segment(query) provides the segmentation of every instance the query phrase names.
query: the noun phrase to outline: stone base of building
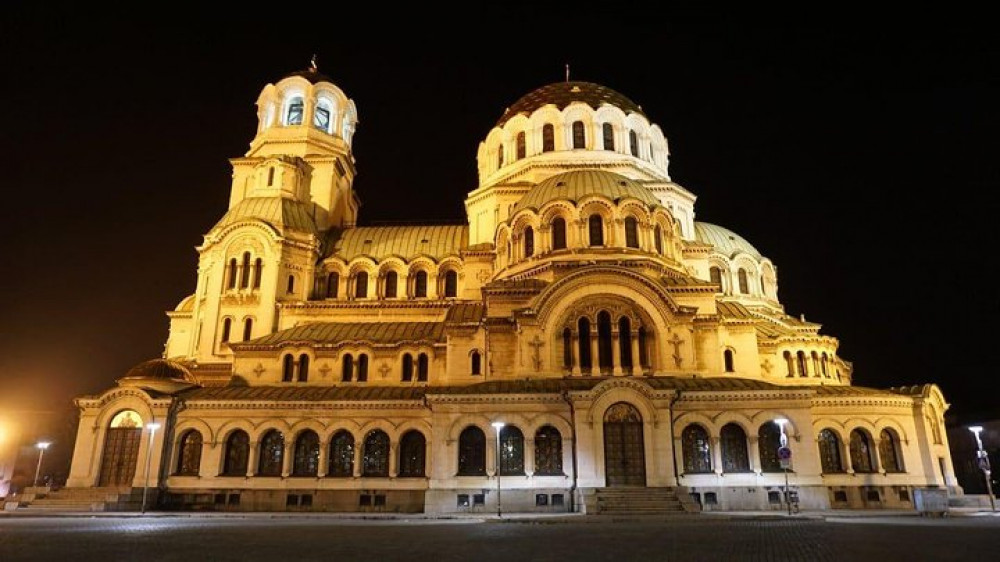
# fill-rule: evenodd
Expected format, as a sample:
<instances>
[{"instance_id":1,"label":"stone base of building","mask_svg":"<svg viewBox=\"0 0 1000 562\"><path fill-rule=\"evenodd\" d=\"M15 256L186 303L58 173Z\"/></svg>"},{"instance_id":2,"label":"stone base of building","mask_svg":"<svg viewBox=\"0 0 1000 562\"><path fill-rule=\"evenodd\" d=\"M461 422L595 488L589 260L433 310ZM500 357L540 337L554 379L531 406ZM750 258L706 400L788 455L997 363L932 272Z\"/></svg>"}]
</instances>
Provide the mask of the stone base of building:
<instances>
[{"instance_id":1,"label":"stone base of building","mask_svg":"<svg viewBox=\"0 0 1000 562\"><path fill-rule=\"evenodd\" d=\"M789 499L794 509L805 510L852 509L914 509L914 486L796 486L792 485L789 492ZM780 511L788 509L782 486L744 487L722 487L698 486L687 489L691 498L700 505L703 511Z\"/></svg>"},{"instance_id":2,"label":"stone base of building","mask_svg":"<svg viewBox=\"0 0 1000 562\"><path fill-rule=\"evenodd\" d=\"M430 513L481 513L485 515L497 514L497 488L489 489L482 488L468 489L457 488L428 490L425 497L425 512ZM560 513L571 512L573 503L570 490L563 488L537 488L533 489L524 489L500 490L500 513Z\"/></svg>"},{"instance_id":3,"label":"stone base of building","mask_svg":"<svg viewBox=\"0 0 1000 562\"><path fill-rule=\"evenodd\" d=\"M194 511L254 511L388 513L420 513L424 511L425 490L337 490L293 489L271 490L245 489L202 489L194 490L172 489L164 494L160 509Z\"/></svg>"}]
</instances>

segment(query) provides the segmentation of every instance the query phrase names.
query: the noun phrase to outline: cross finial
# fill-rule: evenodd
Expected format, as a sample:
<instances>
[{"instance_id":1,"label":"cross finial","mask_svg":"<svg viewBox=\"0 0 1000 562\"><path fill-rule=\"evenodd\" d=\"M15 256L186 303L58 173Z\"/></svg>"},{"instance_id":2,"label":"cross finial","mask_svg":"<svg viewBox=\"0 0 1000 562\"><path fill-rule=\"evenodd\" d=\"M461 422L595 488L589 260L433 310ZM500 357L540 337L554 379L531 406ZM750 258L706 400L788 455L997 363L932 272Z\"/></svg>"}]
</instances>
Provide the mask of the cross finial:
<instances>
[{"instance_id":1,"label":"cross finial","mask_svg":"<svg viewBox=\"0 0 1000 562\"><path fill-rule=\"evenodd\" d=\"M569 63L565 63L565 78L566 82L569 82L570 76L570 67Z\"/></svg>"},{"instance_id":2,"label":"cross finial","mask_svg":"<svg viewBox=\"0 0 1000 562\"><path fill-rule=\"evenodd\" d=\"M314 72L318 70L317 63L317 55L313 54L311 58L310 65L310 70Z\"/></svg>"}]
</instances>

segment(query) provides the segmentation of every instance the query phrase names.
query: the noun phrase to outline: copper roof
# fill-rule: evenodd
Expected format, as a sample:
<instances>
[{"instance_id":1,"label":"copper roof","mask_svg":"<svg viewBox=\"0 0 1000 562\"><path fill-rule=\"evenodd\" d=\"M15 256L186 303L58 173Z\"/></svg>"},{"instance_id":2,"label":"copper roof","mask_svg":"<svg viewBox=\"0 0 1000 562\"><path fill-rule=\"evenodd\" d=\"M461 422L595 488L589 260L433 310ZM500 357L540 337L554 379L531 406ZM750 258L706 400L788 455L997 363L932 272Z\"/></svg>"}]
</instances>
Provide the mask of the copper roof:
<instances>
[{"instance_id":1,"label":"copper roof","mask_svg":"<svg viewBox=\"0 0 1000 562\"><path fill-rule=\"evenodd\" d=\"M719 301L717 304L717 310L722 318L745 320L749 320L756 319L745 306L735 302L723 301Z\"/></svg>"},{"instance_id":2,"label":"copper roof","mask_svg":"<svg viewBox=\"0 0 1000 562\"><path fill-rule=\"evenodd\" d=\"M328 256L336 256L348 261L361 256L368 256L376 260L380 260L390 256L397 256L407 261L424 254L436 260L451 256L458 256L460 252L468 247L468 225L435 225L433 226L395 226L361 227L352 228L336 233L336 237L329 246Z\"/></svg>"},{"instance_id":3,"label":"copper roof","mask_svg":"<svg viewBox=\"0 0 1000 562\"><path fill-rule=\"evenodd\" d=\"M267 223L281 231L288 229L314 234L318 234L318 229L312 215L309 205L298 201L282 197L259 197L244 199L231 208L215 226L214 229L220 229L242 220L257 219Z\"/></svg>"},{"instance_id":4,"label":"copper roof","mask_svg":"<svg viewBox=\"0 0 1000 562\"><path fill-rule=\"evenodd\" d=\"M449 308L445 321L447 323L459 323L463 324L474 323L479 323L482 319L484 314L485 308L484 304L480 303L457 303Z\"/></svg>"},{"instance_id":5,"label":"copper roof","mask_svg":"<svg viewBox=\"0 0 1000 562\"><path fill-rule=\"evenodd\" d=\"M163 379L194 380L187 368L180 363L174 361L163 359L153 359L141 363L133 367L126 373L125 378L144 378Z\"/></svg>"},{"instance_id":6,"label":"copper roof","mask_svg":"<svg viewBox=\"0 0 1000 562\"><path fill-rule=\"evenodd\" d=\"M323 322L306 324L283 330L246 342L229 344L235 349L262 346L277 346L288 343L321 344L337 344L345 342L362 342L374 344L397 344L405 342L444 342L444 324L440 322L407 322L347 323Z\"/></svg>"},{"instance_id":7,"label":"copper roof","mask_svg":"<svg viewBox=\"0 0 1000 562\"><path fill-rule=\"evenodd\" d=\"M508 108L497 123L496 127L502 127L509 119L519 114L529 115L538 109L550 104L554 105L561 110L573 102L582 102L596 109L605 104L617 107L626 114L635 113L645 116L640 106L620 93L610 88L595 83L575 81L553 83L539 88L523 96Z\"/></svg>"},{"instance_id":8,"label":"copper roof","mask_svg":"<svg viewBox=\"0 0 1000 562\"><path fill-rule=\"evenodd\" d=\"M524 196L515 204L514 212L526 208L539 209L550 201L564 200L576 203L588 196L600 195L614 201L626 198L634 198L648 205L660 205L659 200L646 188L637 182L617 173L601 170L575 170L552 176L541 182Z\"/></svg>"},{"instance_id":9,"label":"copper roof","mask_svg":"<svg viewBox=\"0 0 1000 562\"><path fill-rule=\"evenodd\" d=\"M697 221L694 223L696 240L710 244L715 247L718 252L730 257L742 252L747 253L757 259L761 259L763 255L745 239L737 234L723 227L704 222Z\"/></svg>"},{"instance_id":10,"label":"copper roof","mask_svg":"<svg viewBox=\"0 0 1000 562\"><path fill-rule=\"evenodd\" d=\"M290 401L350 401L373 400L420 400L425 392L423 387L353 386L318 387L314 386L289 386L236 386L201 388L183 394L185 401L240 400Z\"/></svg>"}]
</instances>

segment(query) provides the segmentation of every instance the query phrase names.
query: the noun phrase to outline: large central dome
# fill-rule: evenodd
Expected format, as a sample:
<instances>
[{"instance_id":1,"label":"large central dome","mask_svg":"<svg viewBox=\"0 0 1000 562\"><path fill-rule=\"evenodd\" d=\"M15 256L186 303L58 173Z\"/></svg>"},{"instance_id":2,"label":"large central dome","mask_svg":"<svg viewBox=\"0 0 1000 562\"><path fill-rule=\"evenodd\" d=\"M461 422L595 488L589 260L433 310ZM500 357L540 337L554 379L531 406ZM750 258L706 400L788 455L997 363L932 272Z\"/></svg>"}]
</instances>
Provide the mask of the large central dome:
<instances>
[{"instance_id":1,"label":"large central dome","mask_svg":"<svg viewBox=\"0 0 1000 562\"><path fill-rule=\"evenodd\" d=\"M610 88L595 83L576 81L568 81L550 84L537 89L523 96L507 109L496 125L501 128L509 119L519 114L529 115L536 110L546 105L553 104L560 110L574 102L580 102L585 103L596 109L606 104L620 108L625 114L635 113L645 116L640 106L625 96Z\"/></svg>"},{"instance_id":2,"label":"large central dome","mask_svg":"<svg viewBox=\"0 0 1000 562\"><path fill-rule=\"evenodd\" d=\"M587 196L596 195L604 196L613 201L618 201L625 198L634 198L648 205L660 204L659 200L644 186L619 174L600 170L579 170L561 173L542 181L516 203L515 211L527 208L538 209L550 201L563 200L577 203Z\"/></svg>"}]
</instances>

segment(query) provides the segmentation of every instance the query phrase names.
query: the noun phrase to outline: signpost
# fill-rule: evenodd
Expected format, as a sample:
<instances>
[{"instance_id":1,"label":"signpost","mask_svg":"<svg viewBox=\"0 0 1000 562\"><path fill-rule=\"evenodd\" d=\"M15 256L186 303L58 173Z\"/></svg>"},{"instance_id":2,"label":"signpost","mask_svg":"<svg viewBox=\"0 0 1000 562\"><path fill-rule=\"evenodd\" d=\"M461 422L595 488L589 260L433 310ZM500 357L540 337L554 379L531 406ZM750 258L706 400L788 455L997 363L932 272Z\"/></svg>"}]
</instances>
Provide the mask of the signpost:
<instances>
[{"instance_id":1,"label":"signpost","mask_svg":"<svg viewBox=\"0 0 1000 562\"><path fill-rule=\"evenodd\" d=\"M777 450L777 454L781 468L784 470L785 480L784 492L788 515L792 515L792 511L789 491L788 478L788 470L790 467L792 454L791 450L788 446L788 440L784 430L784 426L789 420L781 418L774 421L779 425L780 431L780 445Z\"/></svg>"}]
</instances>

